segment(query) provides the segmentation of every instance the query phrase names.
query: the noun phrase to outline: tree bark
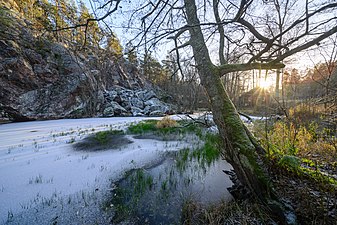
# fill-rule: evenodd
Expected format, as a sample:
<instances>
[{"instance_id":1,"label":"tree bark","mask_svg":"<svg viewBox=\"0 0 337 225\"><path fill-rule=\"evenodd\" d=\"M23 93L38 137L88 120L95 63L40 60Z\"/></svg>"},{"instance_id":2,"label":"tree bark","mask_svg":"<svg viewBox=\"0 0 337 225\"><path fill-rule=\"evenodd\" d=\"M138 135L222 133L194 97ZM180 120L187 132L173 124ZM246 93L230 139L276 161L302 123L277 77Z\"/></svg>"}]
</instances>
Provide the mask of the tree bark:
<instances>
[{"instance_id":1,"label":"tree bark","mask_svg":"<svg viewBox=\"0 0 337 225\"><path fill-rule=\"evenodd\" d=\"M223 152L225 157L233 167L239 180L250 190L254 197L267 206L271 213L278 222L291 224L292 222L285 217L286 211L282 204L278 200L271 187L268 177L258 162L261 161L257 152L257 145L251 135L242 122L237 111L223 85L220 79L222 71L226 71L226 65L222 65L221 68L214 65L211 60L209 54L200 26L196 26L200 23L197 14L197 9L195 4L195 0L184 0L185 4L187 18L187 22L189 26L190 37L190 43L192 47L194 56L202 85L205 87L210 103L213 115L213 119L217 126L225 147ZM233 65L227 64L230 69Z\"/></svg>"}]
</instances>

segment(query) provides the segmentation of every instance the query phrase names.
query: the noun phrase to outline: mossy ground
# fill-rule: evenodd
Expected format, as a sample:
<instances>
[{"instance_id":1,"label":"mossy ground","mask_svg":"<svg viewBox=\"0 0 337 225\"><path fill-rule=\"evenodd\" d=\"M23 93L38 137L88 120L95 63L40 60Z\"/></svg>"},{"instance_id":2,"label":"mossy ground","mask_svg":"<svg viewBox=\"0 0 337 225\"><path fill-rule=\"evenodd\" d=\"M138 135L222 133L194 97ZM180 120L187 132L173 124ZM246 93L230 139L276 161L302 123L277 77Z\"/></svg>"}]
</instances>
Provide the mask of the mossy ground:
<instances>
[{"instance_id":1,"label":"mossy ground","mask_svg":"<svg viewBox=\"0 0 337 225\"><path fill-rule=\"evenodd\" d=\"M293 116L287 119L273 121L273 120L256 123L254 127L255 134L267 151L267 158L269 162L269 171L274 185L279 195L291 203L301 224L337 224L337 166L336 132L328 129L316 122L305 120Z\"/></svg>"},{"instance_id":2,"label":"mossy ground","mask_svg":"<svg viewBox=\"0 0 337 225\"><path fill-rule=\"evenodd\" d=\"M128 144L132 143L132 141L128 139L125 135L124 131L120 130L108 130L106 131L100 131L91 135L87 137L81 141L74 144L74 148L75 150L86 151L95 151L111 149L118 149Z\"/></svg>"}]
</instances>

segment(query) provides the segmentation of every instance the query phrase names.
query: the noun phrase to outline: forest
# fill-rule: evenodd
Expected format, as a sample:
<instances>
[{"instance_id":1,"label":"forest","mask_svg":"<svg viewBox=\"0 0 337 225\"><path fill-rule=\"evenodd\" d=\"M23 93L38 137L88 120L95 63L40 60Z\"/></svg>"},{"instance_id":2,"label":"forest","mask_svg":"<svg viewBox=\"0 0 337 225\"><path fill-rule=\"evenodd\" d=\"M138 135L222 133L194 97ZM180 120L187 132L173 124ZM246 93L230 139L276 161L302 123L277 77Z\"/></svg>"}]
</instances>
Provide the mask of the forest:
<instances>
[{"instance_id":1,"label":"forest","mask_svg":"<svg viewBox=\"0 0 337 225\"><path fill-rule=\"evenodd\" d=\"M62 147L64 142L76 151L93 152L118 148L139 143L138 150L155 144L143 144L144 139L163 141L186 141L174 156L167 154L160 163L143 164L146 153L140 152L133 157L123 179L114 178L119 185L135 188L134 192L105 204L106 220L88 220L89 223L110 224L337 224L337 2L333 0L147 0L135 1L113 0L0 0L0 139L4 144L0 148L0 159L4 170L12 155L27 151L40 152L39 141L52 145L52 141ZM176 203L182 206L177 220L158 213L170 209L158 207L149 212L142 208L129 210L130 206L154 201L151 193L167 191L171 195L179 196L172 189L180 190L186 180L182 175L176 180L171 181L171 175L184 172L193 177L188 170L196 164L205 170L223 172L233 184L227 188L233 200L221 200L209 206L190 199L182 201L166 197L174 209ZM16 143L5 142L20 134L20 124L60 119L111 118L118 120L121 116L121 123L95 121L88 123L88 127L62 122L68 130L56 131L47 129L28 146L26 136ZM164 182L156 180L157 167L171 165L171 156L178 170L172 170ZM4 225L24 222L25 215L8 210ZM29 180L29 184L52 183L58 181L44 181L39 175ZM6 195L6 182L0 185L0 206L8 204L1 200L1 194ZM84 198L85 206L95 204L92 197ZM229 163L230 167L220 168L219 160ZM48 224L62 223L61 215ZM6 180L5 172L0 171L0 179ZM205 144L201 148L194 138ZM87 159L88 155L81 155L81 161ZM36 132L34 126L26 131ZM115 217L110 218L110 207ZM128 204L118 205L125 200ZM25 211L30 207L21 206Z\"/></svg>"}]
</instances>

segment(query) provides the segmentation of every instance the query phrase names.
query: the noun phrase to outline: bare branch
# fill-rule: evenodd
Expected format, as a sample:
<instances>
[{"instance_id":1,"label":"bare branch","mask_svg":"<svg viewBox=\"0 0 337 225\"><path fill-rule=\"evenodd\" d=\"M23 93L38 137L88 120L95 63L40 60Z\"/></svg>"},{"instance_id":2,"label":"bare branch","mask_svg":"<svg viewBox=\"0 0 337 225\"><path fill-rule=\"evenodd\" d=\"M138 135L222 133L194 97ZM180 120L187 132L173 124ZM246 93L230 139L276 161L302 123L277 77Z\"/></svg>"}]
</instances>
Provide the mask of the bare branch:
<instances>
[{"instance_id":1,"label":"bare branch","mask_svg":"<svg viewBox=\"0 0 337 225\"><path fill-rule=\"evenodd\" d=\"M271 43L272 41L272 40L265 37L256 30L254 26L245 20L243 19L238 19L237 22L241 24L247 28L254 36L260 40L265 43Z\"/></svg>"},{"instance_id":2,"label":"bare branch","mask_svg":"<svg viewBox=\"0 0 337 225\"><path fill-rule=\"evenodd\" d=\"M285 66L283 63L271 62L268 63L254 63L236 64L228 64L222 65L217 67L219 72L221 76L232 72L242 71L246 71L256 69L270 70L271 69L280 69L285 67Z\"/></svg>"},{"instance_id":3,"label":"bare branch","mask_svg":"<svg viewBox=\"0 0 337 225\"><path fill-rule=\"evenodd\" d=\"M219 14L219 7L218 9L219 4L219 0L213 0L213 10L216 21L218 24L217 29L219 32L220 37L219 52L219 56L220 64L224 64L227 63L224 56L224 48L225 34L223 26L221 24L221 20Z\"/></svg>"},{"instance_id":4,"label":"bare branch","mask_svg":"<svg viewBox=\"0 0 337 225\"><path fill-rule=\"evenodd\" d=\"M337 26L334 27L323 34L312 40L308 42L290 50L281 55L274 60L272 61L277 62L281 61L284 59L301 51L309 48L317 44L321 41L336 33L337 31Z\"/></svg>"}]
</instances>

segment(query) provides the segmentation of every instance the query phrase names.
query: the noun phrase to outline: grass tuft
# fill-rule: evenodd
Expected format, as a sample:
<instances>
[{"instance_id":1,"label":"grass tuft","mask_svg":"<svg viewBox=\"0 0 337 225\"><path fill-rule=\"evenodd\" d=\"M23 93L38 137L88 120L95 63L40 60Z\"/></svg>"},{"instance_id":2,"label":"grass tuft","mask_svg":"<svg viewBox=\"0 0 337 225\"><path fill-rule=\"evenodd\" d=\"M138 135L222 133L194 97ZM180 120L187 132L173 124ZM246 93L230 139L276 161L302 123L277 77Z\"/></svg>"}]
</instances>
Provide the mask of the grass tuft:
<instances>
[{"instance_id":1,"label":"grass tuft","mask_svg":"<svg viewBox=\"0 0 337 225\"><path fill-rule=\"evenodd\" d=\"M76 150L80 150L95 151L110 149L116 149L133 142L124 136L124 131L120 130L108 130L106 131L101 131L91 135L80 141L75 143L73 146Z\"/></svg>"},{"instance_id":2,"label":"grass tuft","mask_svg":"<svg viewBox=\"0 0 337 225\"><path fill-rule=\"evenodd\" d=\"M182 211L181 224L191 225L212 224L270 224L271 221L267 214L268 213L258 209L263 208L255 203L244 201L239 203L235 201L229 202L222 202L219 204L213 205L206 207L190 199L186 199L183 205Z\"/></svg>"},{"instance_id":3,"label":"grass tuft","mask_svg":"<svg viewBox=\"0 0 337 225\"><path fill-rule=\"evenodd\" d=\"M156 126L156 125L158 121L156 120L146 120L141 122L140 122L136 124L132 125L128 127L128 132L132 134L144 134L144 133L157 131L159 129Z\"/></svg>"},{"instance_id":4,"label":"grass tuft","mask_svg":"<svg viewBox=\"0 0 337 225\"><path fill-rule=\"evenodd\" d=\"M178 124L176 120L174 120L167 116L164 117L164 118L156 123L156 128L160 129L169 128L173 128L178 126Z\"/></svg>"},{"instance_id":5,"label":"grass tuft","mask_svg":"<svg viewBox=\"0 0 337 225\"><path fill-rule=\"evenodd\" d=\"M103 145L108 143L109 141L109 137L113 135L120 135L124 134L124 131L120 130L109 130L107 131L102 131L95 133L94 139L99 142L99 143Z\"/></svg>"}]
</instances>

